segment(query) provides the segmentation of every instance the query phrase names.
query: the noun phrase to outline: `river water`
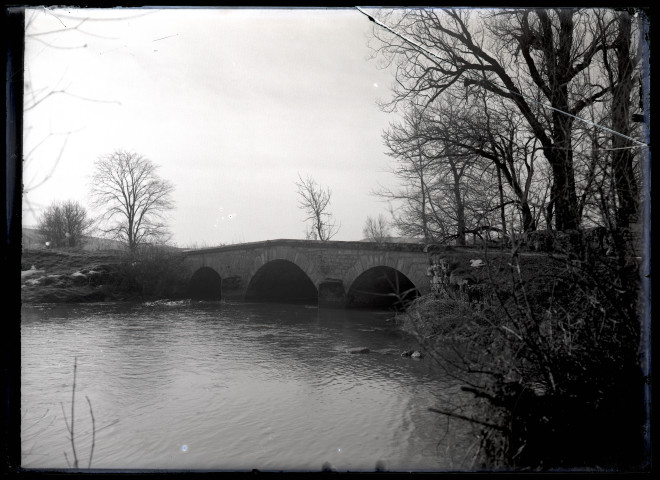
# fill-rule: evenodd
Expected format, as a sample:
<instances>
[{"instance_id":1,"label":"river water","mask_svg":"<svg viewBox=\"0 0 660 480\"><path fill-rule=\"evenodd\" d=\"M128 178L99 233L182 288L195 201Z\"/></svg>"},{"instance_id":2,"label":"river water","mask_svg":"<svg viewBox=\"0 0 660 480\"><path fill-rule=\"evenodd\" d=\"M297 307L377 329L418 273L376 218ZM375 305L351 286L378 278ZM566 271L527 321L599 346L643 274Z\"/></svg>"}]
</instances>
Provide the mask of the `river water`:
<instances>
[{"instance_id":1,"label":"river water","mask_svg":"<svg viewBox=\"0 0 660 480\"><path fill-rule=\"evenodd\" d=\"M70 421L74 357L77 361L74 435L79 466L87 468L92 444L92 421L87 397L92 406L96 433L91 467L102 469L288 470L320 471L324 466L340 471L374 471L377 464L388 471L443 471L464 469L472 445L468 433L427 408L439 405L438 394L449 395L459 387L444 377L428 357L418 360L400 356L402 350L418 347L414 339L396 330L387 311L326 310L293 305L198 302L160 302L139 304L24 305L21 328L21 417L22 465L27 468L66 468L74 460L66 426ZM369 354L350 354L348 348L369 347Z\"/></svg>"}]
</instances>

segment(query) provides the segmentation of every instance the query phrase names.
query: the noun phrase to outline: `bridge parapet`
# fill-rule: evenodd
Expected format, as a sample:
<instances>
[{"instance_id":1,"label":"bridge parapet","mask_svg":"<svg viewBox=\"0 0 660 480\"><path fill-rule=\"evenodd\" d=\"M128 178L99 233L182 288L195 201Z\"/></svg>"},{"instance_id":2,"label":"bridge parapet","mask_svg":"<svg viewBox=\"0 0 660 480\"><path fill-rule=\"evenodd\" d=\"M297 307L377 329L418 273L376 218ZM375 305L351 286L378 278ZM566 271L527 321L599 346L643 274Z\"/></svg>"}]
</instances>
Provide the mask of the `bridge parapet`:
<instances>
[{"instance_id":1,"label":"bridge parapet","mask_svg":"<svg viewBox=\"0 0 660 480\"><path fill-rule=\"evenodd\" d=\"M211 247L196 249L184 250L183 253L187 255L191 255L260 248L260 247L269 248L279 246L285 246L309 249L331 250L336 249L354 249L362 251L365 250L411 252L425 252L426 246L422 243L397 243L377 242L355 241L332 241L310 240L286 239L269 240Z\"/></svg>"}]
</instances>

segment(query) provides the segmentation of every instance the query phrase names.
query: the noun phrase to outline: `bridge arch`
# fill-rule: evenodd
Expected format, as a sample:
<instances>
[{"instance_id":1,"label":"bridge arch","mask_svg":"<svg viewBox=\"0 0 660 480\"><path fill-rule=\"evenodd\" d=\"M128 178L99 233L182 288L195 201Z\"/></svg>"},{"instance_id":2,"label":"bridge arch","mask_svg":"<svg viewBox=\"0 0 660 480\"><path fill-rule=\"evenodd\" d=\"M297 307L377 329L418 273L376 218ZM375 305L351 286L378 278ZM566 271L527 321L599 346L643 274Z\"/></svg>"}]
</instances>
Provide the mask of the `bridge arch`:
<instances>
[{"instance_id":1,"label":"bridge arch","mask_svg":"<svg viewBox=\"0 0 660 480\"><path fill-rule=\"evenodd\" d=\"M294 264L302 270L316 287L324 278L319 271L315 263L306 255L298 249L289 247L276 247L267 249L255 257L252 263L252 266L247 277L248 285L257 272L266 264L274 260L286 260Z\"/></svg>"},{"instance_id":2,"label":"bridge arch","mask_svg":"<svg viewBox=\"0 0 660 480\"><path fill-rule=\"evenodd\" d=\"M403 309L413 299L420 295L419 291L410 279L397 269L387 266L374 266L363 271L349 286L346 297L346 308L363 308L361 307Z\"/></svg>"},{"instance_id":3,"label":"bridge arch","mask_svg":"<svg viewBox=\"0 0 660 480\"><path fill-rule=\"evenodd\" d=\"M275 259L267 262L262 266L251 276L245 296L245 301L258 301L278 303L292 303L314 305L318 305L318 291L316 286L306 273L296 264L289 260Z\"/></svg>"},{"instance_id":4,"label":"bridge arch","mask_svg":"<svg viewBox=\"0 0 660 480\"><path fill-rule=\"evenodd\" d=\"M222 295L222 277L212 268L207 266L203 266L194 271L188 282L188 297L192 299L201 300L220 300Z\"/></svg>"},{"instance_id":5,"label":"bridge arch","mask_svg":"<svg viewBox=\"0 0 660 480\"><path fill-rule=\"evenodd\" d=\"M355 262L352 267L348 269L342 279L344 284L350 287L353 283L362 273L371 268L382 266L391 268L399 271L409 279L419 291L423 293L425 286L429 281L426 275L425 268L420 270L419 266L402 256L393 256L386 254L377 254L373 255L364 255Z\"/></svg>"},{"instance_id":6,"label":"bridge arch","mask_svg":"<svg viewBox=\"0 0 660 480\"><path fill-rule=\"evenodd\" d=\"M347 306L349 307L356 302L355 297L349 298L358 290L364 290L370 282L372 284L366 290L373 289L374 293L395 293L387 287L390 283L396 285L399 281L400 289L399 293L412 289L412 295L417 296L426 292L425 287L429 281L425 274L419 266L400 255L392 256L386 253L382 254L365 255L358 259L352 267L347 270L342 280L347 289ZM377 278L385 276L379 280Z\"/></svg>"}]
</instances>

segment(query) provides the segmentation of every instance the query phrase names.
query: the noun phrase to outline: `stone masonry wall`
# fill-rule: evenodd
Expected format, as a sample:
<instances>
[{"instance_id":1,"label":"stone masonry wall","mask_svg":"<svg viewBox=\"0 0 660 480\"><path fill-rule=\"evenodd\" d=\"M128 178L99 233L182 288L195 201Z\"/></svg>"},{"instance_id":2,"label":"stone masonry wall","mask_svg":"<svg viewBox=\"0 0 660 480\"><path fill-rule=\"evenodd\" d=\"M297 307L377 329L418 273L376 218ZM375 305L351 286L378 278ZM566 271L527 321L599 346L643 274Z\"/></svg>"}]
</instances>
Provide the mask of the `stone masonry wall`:
<instances>
[{"instance_id":1,"label":"stone masonry wall","mask_svg":"<svg viewBox=\"0 0 660 480\"><path fill-rule=\"evenodd\" d=\"M191 275L201 267L209 267L216 271L223 280L223 296L238 298L244 295L252 278L261 267L273 260L279 259L291 261L303 270L318 289L323 282L335 281L335 292L337 282L341 282L346 293L358 276L370 268L378 266L387 266L396 269L409 278L421 293L427 293L431 287L427 276L428 258L421 244L386 244L382 245L365 242L332 242L281 240L275 240L192 251L187 253L186 264Z\"/></svg>"}]
</instances>

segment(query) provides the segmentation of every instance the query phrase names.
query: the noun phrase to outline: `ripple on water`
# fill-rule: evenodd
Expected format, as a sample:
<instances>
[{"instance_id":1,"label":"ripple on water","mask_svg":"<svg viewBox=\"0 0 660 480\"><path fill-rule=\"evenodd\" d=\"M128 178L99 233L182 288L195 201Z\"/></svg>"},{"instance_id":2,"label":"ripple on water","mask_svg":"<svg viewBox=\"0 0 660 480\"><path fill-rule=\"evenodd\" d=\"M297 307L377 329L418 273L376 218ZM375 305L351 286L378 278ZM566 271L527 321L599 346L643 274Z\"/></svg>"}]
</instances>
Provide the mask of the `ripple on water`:
<instances>
[{"instance_id":1,"label":"ripple on water","mask_svg":"<svg viewBox=\"0 0 660 480\"><path fill-rule=\"evenodd\" d=\"M44 411L61 412L60 404L69 402L73 357L78 357L79 428L89 428L89 419L85 418L85 395L90 396L98 425L119 419L117 424L98 435L94 466L101 468L204 468L319 469L326 460L339 469L373 469L378 460L386 459L389 465L443 468L429 418L424 415L433 398L433 391L444 385L422 364L395 355L411 343L382 325L382 317L344 312L333 313L288 306L193 304L189 305L91 306L34 310L22 327L22 407L27 408L25 423L37 421ZM65 467L66 432L59 417L41 433L36 449L40 455L28 456L32 467ZM365 345L373 352L363 355L350 355L345 349Z\"/></svg>"}]
</instances>

